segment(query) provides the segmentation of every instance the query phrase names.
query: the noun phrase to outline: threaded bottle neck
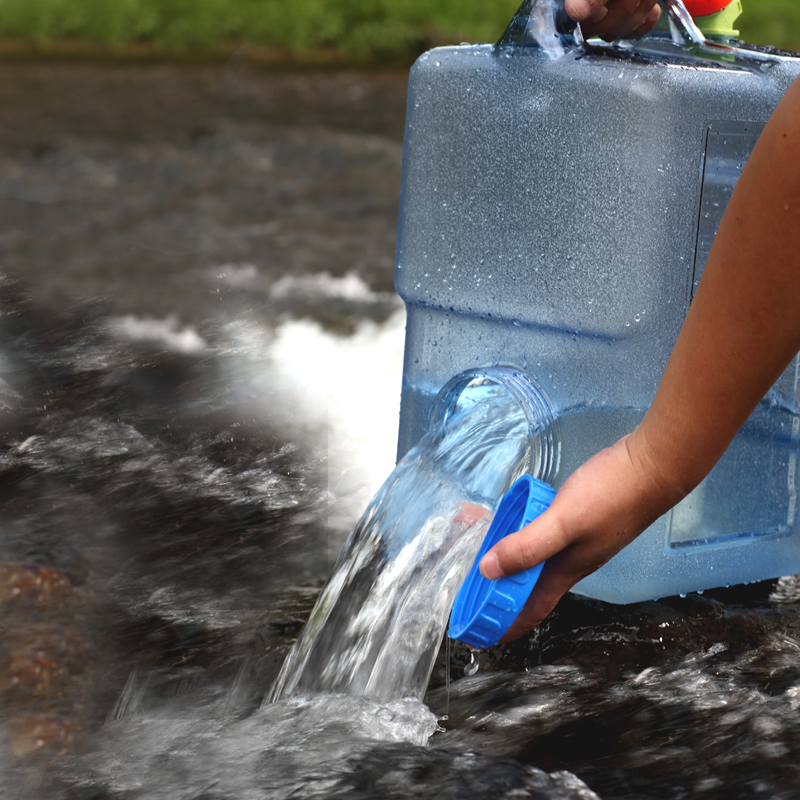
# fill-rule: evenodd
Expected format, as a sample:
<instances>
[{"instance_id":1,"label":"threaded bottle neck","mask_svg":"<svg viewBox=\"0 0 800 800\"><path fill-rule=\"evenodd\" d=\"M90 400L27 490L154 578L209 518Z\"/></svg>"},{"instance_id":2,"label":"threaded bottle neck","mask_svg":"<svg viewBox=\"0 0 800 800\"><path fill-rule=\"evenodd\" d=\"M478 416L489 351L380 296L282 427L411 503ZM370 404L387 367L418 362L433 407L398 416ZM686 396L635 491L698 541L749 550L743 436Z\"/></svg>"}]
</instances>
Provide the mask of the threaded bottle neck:
<instances>
[{"instance_id":1,"label":"threaded bottle neck","mask_svg":"<svg viewBox=\"0 0 800 800\"><path fill-rule=\"evenodd\" d=\"M560 431L551 401L544 392L526 372L512 367L492 366L467 370L457 375L448 382L439 393L432 409L428 425L428 430L437 425L445 425L470 387L496 385L504 389L519 405L528 424L528 446L524 464L520 465L520 471L529 473L534 477L552 485L558 477L561 447Z\"/></svg>"}]
</instances>

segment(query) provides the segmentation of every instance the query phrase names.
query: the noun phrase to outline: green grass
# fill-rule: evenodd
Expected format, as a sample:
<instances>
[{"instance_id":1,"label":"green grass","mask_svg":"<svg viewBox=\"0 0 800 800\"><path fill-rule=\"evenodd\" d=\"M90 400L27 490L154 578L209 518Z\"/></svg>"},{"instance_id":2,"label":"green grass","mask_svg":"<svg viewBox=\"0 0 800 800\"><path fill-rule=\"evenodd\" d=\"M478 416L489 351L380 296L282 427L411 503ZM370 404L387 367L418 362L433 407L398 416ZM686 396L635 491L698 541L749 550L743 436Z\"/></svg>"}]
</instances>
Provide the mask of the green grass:
<instances>
[{"instance_id":1,"label":"green grass","mask_svg":"<svg viewBox=\"0 0 800 800\"><path fill-rule=\"evenodd\" d=\"M42 43L66 39L109 46L147 41L162 48L207 48L235 42L287 49L297 53L308 53L325 47L349 55L411 55L432 44L466 41L495 41L513 14L519 0L0 0L0 37ZM800 0L744 0L745 12L739 23L743 37L758 44L771 44L800 50Z\"/></svg>"},{"instance_id":2,"label":"green grass","mask_svg":"<svg viewBox=\"0 0 800 800\"><path fill-rule=\"evenodd\" d=\"M496 41L517 6L517 0L0 0L0 37L25 39L40 42L63 38L110 44L146 41L169 47L207 47L227 40L300 51L331 47L353 54L395 54L416 52L431 42Z\"/></svg>"},{"instance_id":3,"label":"green grass","mask_svg":"<svg viewBox=\"0 0 800 800\"><path fill-rule=\"evenodd\" d=\"M800 2L796 0L743 0L744 11L737 24L742 38L753 43L763 45L771 45L800 52Z\"/></svg>"}]
</instances>

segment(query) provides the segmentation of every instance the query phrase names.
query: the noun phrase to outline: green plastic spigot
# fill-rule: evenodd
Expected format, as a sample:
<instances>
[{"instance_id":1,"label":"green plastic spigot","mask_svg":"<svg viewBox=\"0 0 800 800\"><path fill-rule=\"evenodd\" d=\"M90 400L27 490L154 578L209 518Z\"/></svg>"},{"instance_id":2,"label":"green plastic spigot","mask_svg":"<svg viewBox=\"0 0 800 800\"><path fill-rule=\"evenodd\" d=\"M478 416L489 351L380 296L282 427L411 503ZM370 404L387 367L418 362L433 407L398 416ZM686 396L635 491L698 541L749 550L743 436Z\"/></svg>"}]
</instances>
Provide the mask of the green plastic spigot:
<instances>
[{"instance_id":1,"label":"green plastic spigot","mask_svg":"<svg viewBox=\"0 0 800 800\"><path fill-rule=\"evenodd\" d=\"M738 38L740 32L733 27L743 10L741 0L684 0L685 5L692 16L696 25L707 39L714 41L726 41Z\"/></svg>"}]
</instances>

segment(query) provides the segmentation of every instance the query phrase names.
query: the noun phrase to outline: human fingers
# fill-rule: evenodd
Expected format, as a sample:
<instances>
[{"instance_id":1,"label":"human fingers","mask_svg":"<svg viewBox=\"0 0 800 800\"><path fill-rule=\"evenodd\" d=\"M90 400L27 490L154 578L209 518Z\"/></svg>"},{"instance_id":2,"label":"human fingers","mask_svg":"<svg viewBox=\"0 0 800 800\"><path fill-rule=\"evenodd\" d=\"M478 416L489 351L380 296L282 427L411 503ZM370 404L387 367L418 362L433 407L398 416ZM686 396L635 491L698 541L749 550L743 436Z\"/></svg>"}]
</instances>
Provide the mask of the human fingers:
<instances>
[{"instance_id":1,"label":"human fingers","mask_svg":"<svg viewBox=\"0 0 800 800\"><path fill-rule=\"evenodd\" d=\"M504 538L490 549L480 562L480 572L490 580L514 574L543 562L583 538L614 539L618 528L627 529L631 524L624 518L630 514L638 491L639 478L631 461L625 441L621 440L611 447L599 452L576 470L558 492L547 510L519 531Z\"/></svg>"},{"instance_id":2,"label":"human fingers","mask_svg":"<svg viewBox=\"0 0 800 800\"><path fill-rule=\"evenodd\" d=\"M656 27L660 19L661 13L661 8L657 4L648 15L644 23L637 29L630 33L625 34L625 36L619 38L638 39L646 35Z\"/></svg>"},{"instance_id":3,"label":"human fingers","mask_svg":"<svg viewBox=\"0 0 800 800\"><path fill-rule=\"evenodd\" d=\"M569 544L569 532L561 527L558 505L551 507L531 523L515 533L508 535L490 549L480 562L479 568L485 578L492 580L517 573L541 563L562 550Z\"/></svg>"},{"instance_id":4,"label":"human fingers","mask_svg":"<svg viewBox=\"0 0 800 800\"><path fill-rule=\"evenodd\" d=\"M661 10L656 0L612 0L603 8L605 14L596 14L581 23L581 30L584 37L588 38L596 36L608 41L623 38L637 38L647 33L655 27L660 17Z\"/></svg>"},{"instance_id":5,"label":"human fingers","mask_svg":"<svg viewBox=\"0 0 800 800\"><path fill-rule=\"evenodd\" d=\"M559 508L552 507L520 531L504 538L483 559L480 566L483 574L491 579L518 572L539 563L546 562L533 591L521 612L501 640L502 644L519 638L541 622L552 610L558 601L583 575L573 574L576 566L581 569L580 554L577 561L568 556L573 547L568 544L569 534L566 529L559 530L558 524L551 521L548 516L558 519ZM594 569L594 562L587 573Z\"/></svg>"},{"instance_id":6,"label":"human fingers","mask_svg":"<svg viewBox=\"0 0 800 800\"><path fill-rule=\"evenodd\" d=\"M614 0L565 0L565 9L568 15L576 22L582 22L595 15L602 17L604 14L605 7L609 2L614 2Z\"/></svg>"},{"instance_id":7,"label":"human fingers","mask_svg":"<svg viewBox=\"0 0 800 800\"><path fill-rule=\"evenodd\" d=\"M574 472L559 491L549 509L520 531L502 540L485 555L480 564L481 572L490 579L513 574L543 561L547 562L525 607L502 641L510 641L522 635L540 622L550 612L562 595L577 582L604 564L637 536L680 498L681 492L657 479L639 456L631 455L641 449L641 444L633 447L631 435L594 456Z\"/></svg>"},{"instance_id":8,"label":"human fingers","mask_svg":"<svg viewBox=\"0 0 800 800\"><path fill-rule=\"evenodd\" d=\"M569 591L580 578L579 576L573 577L569 568L563 570L563 564L556 563L556 559L562 560L557 556L546 563L533 591L522 610L515 620L501 639L499 644L504 644L515 640L523 636L542 622L552 611L563 595Z\"/></svg>"},{"instance_id":9,"label":"human fingers","mask_svg":"<svg viewBox=\"0 0 800 800\"><path fill-rule=\"evenodd\" d=\"M521 612L501 640L502 645L524 635L541 623L551 612L561 598L581 580L602 566L626 544L636 536L624 534L622 537L612 536L588 537L573 544L547 560L532 592Z\"/></svg>"},{"instance_id":10,"label":"human fingers","mask_svg":"<svg viewBox=\"0 0 800 800\"><path fill-rule=\"evenodd\" d=\"M484 506L466 502L456 507L452 521L456 525L465 529L470 528L492 512Z\"/></svg>"}]
</instances>

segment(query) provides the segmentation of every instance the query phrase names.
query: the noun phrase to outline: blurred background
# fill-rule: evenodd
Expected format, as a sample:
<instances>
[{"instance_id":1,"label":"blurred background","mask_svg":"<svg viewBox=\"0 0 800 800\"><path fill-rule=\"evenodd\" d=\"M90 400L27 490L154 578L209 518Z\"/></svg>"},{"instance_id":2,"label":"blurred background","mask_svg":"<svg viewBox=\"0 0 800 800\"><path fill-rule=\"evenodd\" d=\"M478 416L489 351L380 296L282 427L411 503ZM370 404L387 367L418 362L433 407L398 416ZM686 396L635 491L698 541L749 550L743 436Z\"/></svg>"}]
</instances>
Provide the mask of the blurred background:
<instances>
[{"instance_id":1,"label":"blurred background","mask_svg":"<svg viewBox=\"0 0 800 800\"><path fill-rule=\"evenodd\" d=\"M143 55L165 51L222 54L245 44L264 48L272 59L281 55L308 60L341 58L367 60L411 58L433 45L496 40L518 5L517 0L297 0L95 0L0 0L0 52L14 52L25 46L45 52L69 50L104 50ZM739 26L744 41L800 50L800 5L794 0L746 0Z\"/></svg>"}]
</instances>

